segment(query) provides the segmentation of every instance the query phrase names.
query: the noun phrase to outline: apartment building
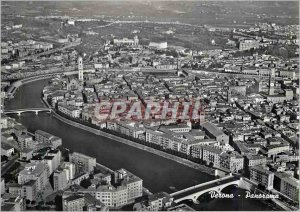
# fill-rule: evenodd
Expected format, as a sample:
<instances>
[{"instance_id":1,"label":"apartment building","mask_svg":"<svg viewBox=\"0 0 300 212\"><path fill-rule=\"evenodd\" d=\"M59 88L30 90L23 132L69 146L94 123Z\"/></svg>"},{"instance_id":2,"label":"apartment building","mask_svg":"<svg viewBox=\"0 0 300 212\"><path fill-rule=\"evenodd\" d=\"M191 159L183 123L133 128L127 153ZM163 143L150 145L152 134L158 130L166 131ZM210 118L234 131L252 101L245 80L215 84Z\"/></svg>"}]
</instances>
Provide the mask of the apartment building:
<instances>
[{"instance_id":1,"label":"apartment building","mask_svg":"<svg viewBox=\"0 0 300 212\"><path fill-rule=\"evenodd\" d=\"M31 136L27 134L22 134L17 137L18 143L21 149L31 148L35 148L35 147L37 143L38 142L35 142L32 137L33 136Z\"/></svg>"},{"instance_id":2,"label":"apartment building","mask_svg":"<svg viewBox=\"0 0 300 212\"><path fill-rule=\"evenodd\" d=\"M274 189L275 189L280 192L294 201L299 202L299 180L285 173L276 172L274 176Z\"/></svg>"},{"instance_id":3,"label":"apartment building","mask_svg":"<svg viewBox=\"0 0 300 212\"><path fill-rule=\"evenodd\" d=\"M55 191L62 190L66 189L69 185L69 181L70 182L68 178L68 174L66 169L62 169L60 168L54 172L53 177L53 190Z\"/></svg>"},{"instance_id":4,"label":"apartment building","mask_svg":"<svg viewBox=\"0 0 300 212\"><path fill-rule=\"evenodd\" d=\"M230 172L234 173L238 172L244 168L244 159L241 155L237 154L239 153L229 154L225 152L222 152L220 155L220 168L224 168L230 170Z\"/></svg>"},{"instance_id":5,"label":"apartment building","mask_svg":"<svg viewBox=\"0 0 300 212\"><path fill-rule=\"evenodd\" d=\"M124 169L119 170L115 171L109 181L104 184L97 186L96 190L90 191L86 191L88 192L95 193L95 198L97 199L108 207L113 208L119 208L130 203L134 203L135 199L141 197L143 192L143 180Z\"/></svg>"},{"instance_id":6,"label":"apartment building","mask_svg":"<svg viewBox=\"0 0 300 212\"><path fill-rule=\"evenodd\" d=\"M3 143L2 141L1 146L1 155L4 155L8 157L11 157L14 152L14 147L13 147L10 145L6 143Z\"/></svg>"},{"instance_id":7,"label":"apartment building","mask_svg":"<svg viewBox=\"0 0 300 212\"><path fill-rule=\"evenodd\" d=\"M48 182L48 176L47 165L43 163L32 162L30 163L25 165L25 168L21 171L19 172L18 179L18 184L20 184L21 185L26 183L31 180L36 180L37 182L37 190L41 190L45 187Z\"/></svg>"},{"instance_id":8,"label":"apartment building","mask_svg":"<svg viewBox=\"0 0 300 212\"><path fill-rule=\"evenodd\" d=\"M245 156L245 161L246 167L250 167L248 168L255 166L262 165L260 166L265 166L267 162L267 158L265 156L261 155L249 155Z\"/></svg>"},{"instance_id":9,"label":"apartment building","mask_svg":"<svg viewBox=\"0 0 300 212\"><path fill-rule=\"evenodd\" d=\"M24 185L16 184L12 184L8 186L9 193L13 195L22 197L26 199L27 200L33 201L36 200L38 190L37 189L37 181L35 180L29 180L29 181L23 184Z\"/></svg>"},{"instance_id":10,"label":"apartment building","mask_svg":"<svg viewBox=\"0 0 300 212\"><path fill-rule=\"evenodd\" d=\"M87 193L81 193L75 192L77 193L71 192L64 192L63 197L63 211L108 211L108 208L102 203L93 196Z\"/></svg>"},{"instance_id":11,"label":"apartment building","mask_svg":"<svg viewBox=\"0 0 300 212\"><path fill-rule=\"evenodd\" d=\"M274 174L274 173L268 170L261 166L255 166L250 168L250 180L262 185L265 186L266 189L271 189L273 188Z\"/></svg>"},{"instance_id":12,"label":"apartment building","mask_svg":"<svg viewBox=\"0 0 300 212\"><path fill-rule=\"evenodd\" d=\"M96 158L90 157L80 153L76 152L69 154L69 161L74 164L75 164L75 168L76 174L84 173L89 172L87 173L93 172L95 167L96 167Z\"/></svg>"},{"instance_id":13,"label":"apartment building","mask_svg":"<svg viewBox=\"0 0 300 212\"><path fill-rule=\"evenodd\" d=\"M71 195L65 198L63 198L63 211L83 211L83 208L85 204L85 199L84 195L79 195L73 194L75 195Z\"/></svg>"},{"instance_id":14,"label":"apartment building","mask_svg":"<svg viewBox=\"0 0 300 212\"><path fill-rule=\"evenodd\" d=\"M206 162L207 165L211 164L214 167L220 167L220 156L222 152L223 151L219 149L212 146L203 146L202 149L202 160Z\"/></svg>"},{"instance_id":15,"label":"apartment building","mask_svg":"<svg viewBox=\"0 0 300 212\"><path fill-rule=\"evenodd\" d=\"M160 192L148 196L147 199L140 202L135 203L133 207L133 210L136 211L159 211L164 210L168 208L172 205L173 199L170 195L165 192Z\"/></svg>"},{"instance_id":16,"label":"apartment building","mask_svg":"<svg viewBox=\"0 0 300 212\"><path fill-rule=\"evenodd\" d=\"M61 103L59 103L58 106L58 111L59 111L73 118L80 118L81 114L81 109L77 107L72 105L68 105Z\"/></svg>"},{"instance_id":17,"label":"apartment building","mask_svg":"<svg viewBox=\"0 0 300 212\"><path fill-rule=\"evenodd\" d=\"M41 143L46 143L53 144L51 145L55 148L57 148L57 147L62 145L62 139L51 134L41 130L37 130L36 132L35 130L35 138L36 142Z\"/></svg>"}]
</instances>

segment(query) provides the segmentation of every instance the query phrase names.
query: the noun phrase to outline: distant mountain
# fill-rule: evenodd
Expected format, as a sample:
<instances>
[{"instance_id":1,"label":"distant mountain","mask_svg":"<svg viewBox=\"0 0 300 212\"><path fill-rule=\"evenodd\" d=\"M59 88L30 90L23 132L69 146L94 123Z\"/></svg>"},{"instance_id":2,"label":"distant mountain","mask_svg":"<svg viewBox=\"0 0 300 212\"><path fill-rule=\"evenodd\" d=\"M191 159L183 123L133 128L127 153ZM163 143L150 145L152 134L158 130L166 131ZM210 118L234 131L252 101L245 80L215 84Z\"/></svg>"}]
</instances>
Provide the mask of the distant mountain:
<instances>
[{"instance_id":1,"label":"distant mountain","mask_svg":"<svg viewBox=\"0 0 300 212\"><path fill-rule=\"evenodd\" d=\"M222 1L218 2L214 1L186 1L144 1L83 1L79 2L63 1L46 2L42 1L24 2L8 2L2 1L2 16L14 14L31 16L44 15L61 15L90 17L105 16L106 18L123 19L162 20L179 21L188 23L209 24L228 24L236 22L242 22L253 23L258 21L263 22L268 21L280 24L298 24L299 20L299 1L244 1L232 1L228 2Z\"/></svg>"}]
</instances>

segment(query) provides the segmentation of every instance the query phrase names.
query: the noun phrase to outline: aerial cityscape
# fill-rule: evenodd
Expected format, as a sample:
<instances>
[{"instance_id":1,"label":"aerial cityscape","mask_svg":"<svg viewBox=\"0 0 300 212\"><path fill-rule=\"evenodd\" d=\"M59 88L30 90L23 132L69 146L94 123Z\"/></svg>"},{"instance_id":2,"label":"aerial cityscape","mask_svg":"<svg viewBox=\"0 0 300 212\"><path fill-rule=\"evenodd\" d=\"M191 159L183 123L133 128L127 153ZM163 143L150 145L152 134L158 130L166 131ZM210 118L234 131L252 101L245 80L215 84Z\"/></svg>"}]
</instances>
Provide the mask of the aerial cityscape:
<instances>
[{"instance_id":1,"label":"aerial cityscape","mask_svg":"<svg viewBox=\"0 0 300 212\"><path fill-rule=\"evenodd\" d=\"M1 1L1 211L247 211L299 211L299 1L170 1L142 0L112 1Z\"/></svg>"}]
</instances>

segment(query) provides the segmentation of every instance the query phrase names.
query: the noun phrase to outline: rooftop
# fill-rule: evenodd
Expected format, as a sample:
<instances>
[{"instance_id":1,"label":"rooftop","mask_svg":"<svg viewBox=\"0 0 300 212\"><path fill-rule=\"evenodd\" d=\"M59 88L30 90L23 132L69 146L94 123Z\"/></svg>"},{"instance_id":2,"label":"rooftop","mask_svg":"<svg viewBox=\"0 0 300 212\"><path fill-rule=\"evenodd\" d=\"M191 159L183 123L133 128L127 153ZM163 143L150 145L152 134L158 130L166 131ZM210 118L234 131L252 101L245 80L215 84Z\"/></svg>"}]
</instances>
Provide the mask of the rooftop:
<instances>
[{"instance_id":1,"label":"rooftop","mask_svg":"<svg viewBox=\"0 0 300 212\"><path fill-rule=\"evenodd\" d=\"M38 176L42 174L46 167L45 168L45 164L36 162L31 162L33 163L26 164L24 169L18 173L20 174L18 175L34 175Z\"/></svg>"},{"instance_id":2,"label":"rooftop","mask_svg":"<svg viewBox=\"0 0 300 212\"><path fill-rule=\"evenodd\" d=\"M8 150L12 149L14 148L10 145L6 143L2 142L1 143L1 149Z\"/></svg>"},{"instance_id":3,"label":"rooftop","mask_svg":"<svg viewBox=\"0 0 300 212\"><path fill-rule=\"evenodd\" d=\"M35 131L35 135L37 135L37 134L47 138L50 139L52 136L53 138L53 135L44 131L40 130L36 130L38 131Z\"/></svg>"},{"instance_id":4,"label":"rooftop","mask_svg":"<svg viewBox=\"0 0 300 212\"><path fill-rule=\"evenodd\" d=\"M210 122L206 122L201 125L203 128L204 128L214 136L216 137L221 135L224 134L220 129Z\"/></svg>"}]
</instances>

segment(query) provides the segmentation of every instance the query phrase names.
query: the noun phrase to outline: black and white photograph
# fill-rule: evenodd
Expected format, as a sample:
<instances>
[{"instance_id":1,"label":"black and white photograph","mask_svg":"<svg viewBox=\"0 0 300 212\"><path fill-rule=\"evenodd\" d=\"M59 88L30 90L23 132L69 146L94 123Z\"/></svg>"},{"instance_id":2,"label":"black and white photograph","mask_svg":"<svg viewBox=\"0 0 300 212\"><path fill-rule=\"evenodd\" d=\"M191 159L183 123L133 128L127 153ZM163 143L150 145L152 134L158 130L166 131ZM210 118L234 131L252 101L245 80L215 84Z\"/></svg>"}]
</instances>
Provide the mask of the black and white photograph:
<instances>
[{"instance_id":1,"label":"black and white photograph","mask_svg":"<svg viewBox=\"0 0 300 212\"><path fill-rule=\"evenodd\" d=\"M299 211L299 1L201 0L53 0L41 0L25 1L1 0L1 211Z\"/></svg>"}]
</instances>

